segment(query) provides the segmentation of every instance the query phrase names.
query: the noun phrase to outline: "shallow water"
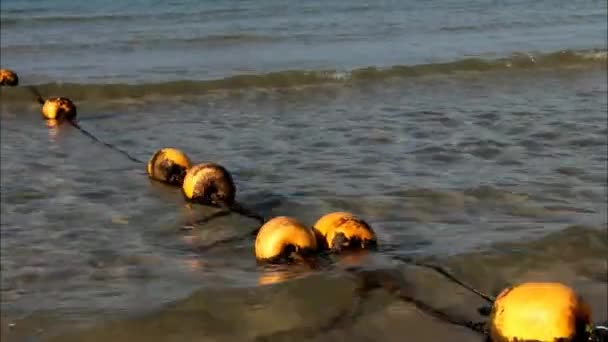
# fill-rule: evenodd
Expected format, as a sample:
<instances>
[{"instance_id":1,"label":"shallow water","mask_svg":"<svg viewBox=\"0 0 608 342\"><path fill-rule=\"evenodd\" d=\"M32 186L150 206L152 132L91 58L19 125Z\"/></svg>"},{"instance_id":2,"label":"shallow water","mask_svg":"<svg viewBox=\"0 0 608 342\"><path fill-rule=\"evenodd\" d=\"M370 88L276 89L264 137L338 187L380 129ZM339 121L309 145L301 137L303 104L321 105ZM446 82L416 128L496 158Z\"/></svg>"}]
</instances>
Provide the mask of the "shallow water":
<instances>
[{"instance_id":1,"label":"shallow water","mask_svg":"<svg viewBox=\"0 0 608 342\"><path fill-rule=\"evenodd\" d=\"M282 268L267 273L265 286L242 289L208 288L196 292L159 310L126 318L109 314L105 321L92 326L74 329L74 321L49 313L40 313L14 322L11 330L7 319L2 322L3 338L60 341L126 341L143 339L153 341L193 340L226 341L238 340L257 341L335 341L347 339L358 341L372 341L380 338L389 341L402 341L404 336L418 340L480 341L480 335L466 328L446 323L415 307L407 298L414 298L457 319L484 324L488 319L477 311L487 303L433 271L392 260L380 254L362 254L336 257L331 271L317 272L298 267L299 278L285 281L295 271ZM439 260L455 275L487 294L496 296L504 287L525 281L559 281L575 289L591 307L593 322L599 323L608 320L606 286L608 242L605 232L579 226L572 226L533 242L494 245L491 252L475 252Z\"/></svg>"},{"instance_id":2,"label":"shallow water","mask_svg":"<svg viewBox=\"0 0 608 342\"><path fill-rule=\"evenodd\" d=\"M229 168L238 186L237 200L267 217L290 214L308 225L329 211L349 210L366 219L377 232L381 248L370 257L346 256L350 264L372 263L371 270L393 270L395 256L414 255L441 257L468 279L491 293L518 279L556 279L569 282L593 298L597 312L605 301L605 237L598 232L607 229L607 148L606 1L492 4L472 1L415 4L406 2L372 5L350 2L292 4L233 2L219 4L180 2L150 5L143 1L121 6L104 2L79 4L2 0L1 65L18 71L23 85L34 85L45 95L68 96L77 102L80 126L146 162L158 148L170 146L182 149L196 162L215 161ZM265 268L254 263L253 238L247 235L257 222L231 214L185 231L182 227L214 211L209 208L187 208L179 190L148 180L143 166L89 139L71 126L46 127L27 87L0 88L1 267L2 325L18 321L11 337L85 324L150 314L150 324L119 320L121 339L166 319L166 325L149 333L162 341L176 329L191 337L208 327L218 339L315 336L343 305L329 305L337 311L323 311L325 292L355 285L331 265L316 272ZM384 308L370 326L330 330L328 339L355 335L363 340L388 328L396 339L408 327L426 326L439 335L420 335L419 339L440 339L459 330L428 320L382 293L368 305ZM279 321L251 316L243 332L234 332L239 310L263 307L274 310L259 294L273 291L262 285L293 278L274 301L305 301L298 287L316 288L309 307ZM196 321L184 320L163 305L190 297L229 300L234 293L236 303L215 303L218 312L235 305L220 318L211 313ZM439 295L445 282L420 283L420 296L446 306L452 297ZM240 236L235 242L209 248L215 241ZM550 240L520 247L518 243L548 236ZM344 303L352 301L352 292L335 296ZM317 321L309 320L310 312L324 314ZM456 296L455 308L469 299ZM567 263L557 257L567 249ZM461 330L463 341L471 335Z\"/></svg>"},{"instance_id":3,"label":"shallow water","mask_svg":"<svg viewBox=\"0 0 608 342\"><path fill-rule=\"evenodd\" d=\"M367 219L378 232L383 254L454 254L485 247L491 242L536 238L574 224L606 228L606 95L606 73L601 68L393 80L356 86L333 86L282 91L253 91L107 105L82 101L80 125L146 161L156 149L172 145L182 149L196 161L215 160L234 173L239 201L267 216L294 215L307 225L330 210L350 210ZM179 191L147 180L143 167L94 142L68 125L49 130L41 121L35 108L6 105L2 117L2 273L3 309L23 315L37 310L56 310L85 319L109 310L140 311L180 297L199 287L256 286L261 272L254 262L252 237L198 254L194 247L251 231L257 222L233 216L217 219L188 233L179 229L191 219L211 212L197 208L189 213Z\"/></svg>"}]
</instances>

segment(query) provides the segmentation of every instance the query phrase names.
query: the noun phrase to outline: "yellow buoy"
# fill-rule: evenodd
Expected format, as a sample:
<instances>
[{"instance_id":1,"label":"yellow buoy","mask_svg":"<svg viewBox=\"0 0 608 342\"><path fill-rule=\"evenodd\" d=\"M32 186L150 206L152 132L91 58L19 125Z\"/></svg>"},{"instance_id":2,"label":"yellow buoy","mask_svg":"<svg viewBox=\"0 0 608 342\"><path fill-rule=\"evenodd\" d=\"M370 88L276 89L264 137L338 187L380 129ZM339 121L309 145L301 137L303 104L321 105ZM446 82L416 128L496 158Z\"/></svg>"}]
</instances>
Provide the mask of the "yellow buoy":
<instances>
[{"instance_id":1,"label":"yellow buoy","mask_svg":"<svg viewBox=\"0 0 608 342\"><path fill-rule=\"evenodd\" d=\"M222 204L231 205L235 202L236 188L229 172L223 166L213 163L203 163L191 167L187 171L183 181L182 192L188 201L208 205L217 205Z\"/></svg>"},{"instance_id":2,"label":"yellow buoy","mask_svg":"<svg viewBox=\"0 0 608 342\"><path fill-rule=\"evenodd\" d=\"M265 223L260 229L257 235L255 243L255 253L258 260L272 261L286 257L290 257L291 253L295 253L302 256L317 250L317 243L313 231L299 223L296 219L284 216L280 216L272 219Z\"/></svg>"},{"instance_id":3,"label":"yellow buoy","mask_svg":"<svg viewBox=\"0 0 608 342\"><path fill-rule=\"evenodd\" d=\"M496 299L492 309L490 324L490 333L493 342L530 341L546 342L559 340L564 341L571 341L586 334L586 330L590 328L591 314L588 305L570 288L562 284L549 282L543 283L531 282L522 284L503 290Z\"/></svg>"},{"instance_id":4,"label":"yellow buoy","mask_svg":"<svg viewBox=\"0 0 608 342\"><path fill-rule=\"evenodd\" d=\"M41 110L43 117L47 120L72 120L76 117L77 113L76 107L70 99L62 97L52 97L44 100L43 105Z\"/></svg>"},{"instance_id":5,"label":"yellow buoy","mask_svg":"<svg viewBox=\"0 0 608 342\"><path fill-rule=\"evenodd\" d=\"M366 248L375 246L377 241L375 233L371 227L364 221L351 213L345 212L333 212L323 216L314 224L313 229L317 238L320 247L333 249L334 250L339 250L343 248Z\"/></svg>"},{"instance_id":6,"label":"yellow buoy","mask_svg":"<svg viewBox=\"0 0 608 342\"><path fill-rule=\"evenodd\" d=\"M0 86L17 86L19 82L19 79L16 73L11 70L7 69L0 69Z\"/></svg>"},{"instance_id":7,"label":"yellow buoy","mask_svg":"<svg viewBox=\"0 0 608 342\"><path fill-rule=\"evenodd\" d=\"M177 185L182 186L184 178L188 169L190 168L192 163L186 154L179 150L174 148L164 148L155 152L147 164L147 171L150 178L155 180L173 185Z\"/></svg>"}]
</instances>

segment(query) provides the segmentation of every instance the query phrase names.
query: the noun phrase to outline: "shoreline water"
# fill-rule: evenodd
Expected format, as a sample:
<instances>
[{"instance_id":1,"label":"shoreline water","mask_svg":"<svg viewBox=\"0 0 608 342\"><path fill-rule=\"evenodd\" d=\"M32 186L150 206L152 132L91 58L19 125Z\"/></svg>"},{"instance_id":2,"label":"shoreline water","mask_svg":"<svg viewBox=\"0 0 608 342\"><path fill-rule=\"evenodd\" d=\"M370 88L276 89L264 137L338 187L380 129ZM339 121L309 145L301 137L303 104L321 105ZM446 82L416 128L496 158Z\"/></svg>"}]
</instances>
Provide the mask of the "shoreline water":
<instances>
[{"instance_id":1,"label":"shoreline water","mask_svg":"<svg viewBox=\"0 0 608 342\"><path fill-rule=\"evenodd\" d=\"M29 336L44 341L127 341L136 337L156 341L200 339L218 341L238 339L244 341L281 340L310 340L321 341L347 337L360 342L381 334L388 341L402 340L404 334L412 338L442 339L449 338L461 341L477 341L480 336L469 330L430 318L424 313L380 288L359 299L356 293L358 274L347 270L353 267L367 270L359 274L394 280L408 293L437 309L474 322L483 322L488 319L475 311L486 303L474 295L432 271L399 263L377 253L339 256L330 270L312 272L301 269L303 277L286 281L282 272L268 271L268 282L260 287L228 289L212 288L198 290L184 298L152 311L135 315L108 313L102 318L84 325L41 313L15 320L3 316L2 328L3 340L23 339ZM592 308L593 322L598 324L607 320L608 316L604 309L608 304L605 276L608 270L604 257L608 251L607 237L603 230L572 226L561 231L533 241L503 243L485 251L467 253L438 260L460 278L484 292L495 295L506 287L524 281L560 281L574 288ZM7 328L9 323L16 323L12 329Z\"/></svg>"},{"instance_id":2,"label":"shoreline water","mask_svg":"<svg viewBox=\"0 0 608 342\"><path fill-rule=\"evenodd\" d=\"M606 0L490 3L476 0L383 2L370 4L362 0L306 3L263 1L216 2L183 0L166 3L142 0L121 4L104 0L78 4L65 1L3 0L0 4L0 61L20 75L21 87L0 88L1 187L0 244L2 340L19 340L25 336L107 339L112 327L117 340L146 333L159 341L176 332L183 338L199 338L207 332L216 339L372 339L386 332L396 342L406 336L421 340L474 340L468 332L436 322L380 290L373 291L343 326L327 327L340 312L351 313L356 276L342 269L347 264L390 275L402 274L426 301L466 315L471 314L468 294L431 274L391 262L394 255L438 258L466 280L492 294L513 281L551 279L567 282L589 299L601 322L606 304L606 242L603 233L608 225L606 164L608 160ZM29 86L34 86L45 96L67 96L77 103L79 126L145 161L159 148L171 146L184 150L194 162L215 161L228 168L237 183L237 200L265 216L292 215L308 226L327 211L348 210L367 220L377 232L381 249L372 256L351 255L335 261L324 270L310 275L300 268L263 270L256 265L250 237L205 251L214 241L239 236L256 222L233 215L182 230L194 218L213 212L207 208L186 209L180 191L148 180L143 168L68 126L46 127ZM286 277L293 280L273 286L260 286Z\"/></svg>"},{"instance_id":3,"label":"shoreline water","mask_svg":"<svg viewBox=\"0 0 608 342\"><path fill-rule=\"evenodd\" d=\"M469 77L400 78L350 86L343 85L287 91L249 90L230 95L159 97L153 101L79 101L79 123L99 137L146 161L157 148L175 146L184 150L194 161L213 160L226 166L236 179L238 200L266 216L293 215L308 225L327 211L349 210L365 218L377 229L384 255L399 252L417 255L452 255L483 248L494 242L533 239L557 232L570 225L606 226L606 74L599 68L500 73ZM254 223L231 215L185 233L179 229L188 218L179 191L148 181L143 169L68 127L45 128L36 105L3 103L0 163L2 182L2 312L32 313L62 306L65 317L83 315L90 310L145 311L182 297L199 287L255 287L259 274L253 259L252 242L246 239L201 255L195 249L246 230Z\"/></svg>"},{"instance_id":4,"label":"shoreline water","mask_svg":"<svg viewBox=\"0 0 608 342\"><path fill-rule=\"evenodd\" d=\"M406 65L396 65L385 67L368 66L350 70L302 70L294 69L265 73L248 73L228 75L224 78L212 79L198 78L173 79L169 76L163 77L165 81L151 80L142 82L128 83L103 82L99 83L90 82L80 83L61 81L46 83L36 83L22 76L21 86L34 86L45 91L60 91L77 94L83 91L78 88L89 88L90 92L107 93L108 97L119 95L139 97L145 95L145 91L161 95L175 95L225 90L260 89L270 88L283 89L329 84L361 83L379 81L393 78L428 77L450 75L480 75L504 72L530 72L593 68L605 68L608 54L607 50L593 49L573 51L563 50L542 54L514 52L508 57L493 59L472 57L439 63ZM7 93L5 101L22 100L27 89L18 87L2 89ZM17 92L21 96L13 96Z\"/></svg>"},{"instance_id":5,"label":"shoreline water","mask_svg":"<svg viewBox=\"0 0 608 342\"><path fill-rule=\"evenodd\" d=\"M56 82L40 84L32 84L27 78L21 81L21 86L1 89L3 112L28 110L35 105L35 96L28 87L33 87L44 96L56 96L60 94L91 108L107 107L115 105L119 108L125 105L147 102L166 102L170 99L178 101L195 101L202 96L215 97L245 96L249 93L254 96L267 92L279 94L309 96L326 91L333 92L342 88L356 88L380 86L384 85L391 86L391 82L418 82L427 83L435 78L439 83L443 80L458 79L475 81L483 77L490 79L495 78L496 82L510 74L523 76L536 74L540 77L553 73L566 75L571 73L592 71L605 72L608 53L604 50L587 50L585 51L559 51L543 55L517 54L509 58L492 60L478 59L467 59L441 64L402 66L395 66L384 69L371 67L342 72L329 70L323 71L292 70L266 74L242 74L221 79L199 80L192 79L160 82L126 83L84 83Z\"/></svg>"}]
</instances>

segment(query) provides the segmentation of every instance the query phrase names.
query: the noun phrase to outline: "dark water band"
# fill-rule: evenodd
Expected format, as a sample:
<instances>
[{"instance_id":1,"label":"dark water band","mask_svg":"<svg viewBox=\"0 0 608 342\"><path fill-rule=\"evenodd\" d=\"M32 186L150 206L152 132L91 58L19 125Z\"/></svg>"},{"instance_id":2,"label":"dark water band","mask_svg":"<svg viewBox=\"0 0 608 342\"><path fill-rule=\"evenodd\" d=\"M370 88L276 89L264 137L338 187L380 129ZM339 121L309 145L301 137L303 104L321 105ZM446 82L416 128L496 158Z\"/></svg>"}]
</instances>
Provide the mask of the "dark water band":
<instances>
[{"instance_id":1,"label":"dark water band","mask_svg":"<svg viewBox=\"0 0 608 342\"><path fill-rule=\"evenodd\" d=\"M450 272L441 266L434 264L419 262L412 258L400 256L396 256L395 259L412 265L426 268L431 269L464 288L475 294L489 303L494 303L495 297L486 294L476 289L472 286L460 280Z\"/></svg>"}]
</instances>

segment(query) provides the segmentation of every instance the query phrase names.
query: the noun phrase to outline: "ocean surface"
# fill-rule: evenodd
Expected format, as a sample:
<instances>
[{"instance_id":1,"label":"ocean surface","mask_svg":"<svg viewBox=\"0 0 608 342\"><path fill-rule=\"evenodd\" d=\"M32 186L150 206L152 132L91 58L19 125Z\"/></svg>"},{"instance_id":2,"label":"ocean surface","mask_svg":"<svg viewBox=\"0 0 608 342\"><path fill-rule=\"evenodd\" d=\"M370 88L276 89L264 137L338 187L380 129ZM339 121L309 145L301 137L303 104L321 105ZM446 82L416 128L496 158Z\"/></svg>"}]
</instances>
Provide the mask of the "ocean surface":
<instances>
[{"instance_id":1,"label":"ocean surface","mask_svg":"<svg viewBox=\"0 0 608 342\"><path fill-rule=\"evenodd\" d=\"M303 280L300 267L272 269L255 264L251 232L257 221L233 215L183 229L215 209L185 206L180 190L148 180L143 166L92 140L71 126L46 127L29 86L35 87L43 96L64 96L76 101L80 126L144 161L162 147L179 147L196 162L217 161L231 172L238 188L237 200L267 217L289 215L310 226L326 212L348 210L367 220L378 234L380 250L347 262L372 263L379 270L390 266L398 256L457 258L467 253L504 254L504 243L545 242L507 250L541 258L549 279L570 279L582 289L606 287L606 279L594 275L606 271L607 185L608 140L607 97L607 1L485 1L479 0L405 1L174 1L134 0L130 1L4 0L0 3L0 67L17 71L21 86L0 89L1 303L3 326L21 319L28 335L59 326L89 327L110 318L119 320L150 313L167 331L155 331L152 341L173 330L197 331L162 310L174 301L193 298L190 306L216 305L218 313L231 304L241 312L258 309L264 303L216 303L211 299L267 291L263 285L287 279L286 294L303 282L313 297L345 284L322 280L329 275L341 276L331 265ZM483 271L469 261L458 268L473 280L486 281L493 292L509 274L491 261ZM212 323L216 340L248 339L261 334L230 335ZM571 258L586 265L569 269L552 246L561 245ZM125 320L119 331L142 331L142 325ZM249 328L269 327L252 318ZM311 314L324 311L324 303L309 310ZM229 244L213 245L225 238L237 238ZM197 290L210 299L190 297ZM288 294L274 301L290 303ZM594 303L606 302L605 291ZM235 314L224 321L245 319ZM600 244L592 252L589 241ZM568 272L585 269L576 277Z\"/></svg>"}]
</instances>

